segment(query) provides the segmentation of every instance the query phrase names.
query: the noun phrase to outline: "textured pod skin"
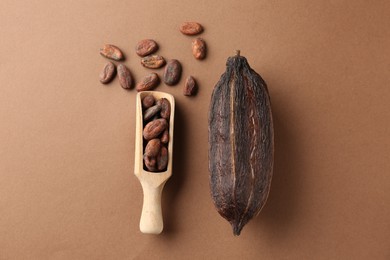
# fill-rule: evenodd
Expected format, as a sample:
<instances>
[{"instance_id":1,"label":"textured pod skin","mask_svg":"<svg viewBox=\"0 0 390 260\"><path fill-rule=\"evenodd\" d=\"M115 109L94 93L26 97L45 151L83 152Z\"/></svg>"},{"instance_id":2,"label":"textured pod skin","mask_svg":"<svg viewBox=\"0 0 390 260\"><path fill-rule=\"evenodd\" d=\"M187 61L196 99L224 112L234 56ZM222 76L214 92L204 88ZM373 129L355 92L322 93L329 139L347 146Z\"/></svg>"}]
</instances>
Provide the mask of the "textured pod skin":
<instances>
[{"instance_id":1,"label":"textured pod skin","mask_svg":"<svg viewBox=\"0 0 390 260\"><path fill-rule=\"evenodd\" d=\"M258 214L266 202L270 188L273 167L274 147L273 126L270 100L266 84L259 74L251 69L245 57L238 55L228 58L226 70L213 90L209 113L209 163L211 195L216 208L220 215L231 223L234 235L239 235L244 225L253 217Z\"/></svg>"}]
</instances>

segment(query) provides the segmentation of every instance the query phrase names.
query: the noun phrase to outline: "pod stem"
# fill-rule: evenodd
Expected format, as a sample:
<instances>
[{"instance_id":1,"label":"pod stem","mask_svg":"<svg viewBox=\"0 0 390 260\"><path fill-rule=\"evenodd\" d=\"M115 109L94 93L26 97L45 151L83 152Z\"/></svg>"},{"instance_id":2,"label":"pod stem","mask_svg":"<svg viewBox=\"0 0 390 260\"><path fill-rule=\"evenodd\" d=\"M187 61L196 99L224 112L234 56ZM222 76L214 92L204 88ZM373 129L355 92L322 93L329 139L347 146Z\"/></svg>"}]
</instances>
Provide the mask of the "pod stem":
<instances>
[{"instance_id":1,"label":"pod stem","mask_svg":"<svg viewBox=\"0 0 390 260\"><path fill-rule=\"evenodd\" d=\"M235 50L235 56L240 56L240 50Z\"/></svg>"}]
</instances>

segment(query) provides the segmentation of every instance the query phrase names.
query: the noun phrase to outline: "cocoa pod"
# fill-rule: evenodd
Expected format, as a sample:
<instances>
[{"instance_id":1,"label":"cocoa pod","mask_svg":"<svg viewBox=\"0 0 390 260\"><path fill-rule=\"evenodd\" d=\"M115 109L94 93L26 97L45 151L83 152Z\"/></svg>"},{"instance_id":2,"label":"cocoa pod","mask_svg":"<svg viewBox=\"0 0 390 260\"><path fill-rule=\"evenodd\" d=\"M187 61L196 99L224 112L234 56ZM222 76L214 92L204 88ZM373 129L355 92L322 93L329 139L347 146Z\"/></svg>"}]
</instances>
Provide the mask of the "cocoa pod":
<instances>
[{"instance_id":1,"label":"cocoa pod","mask_svg":"<svg viewBox=\"0 0 390 260\"><path fill-rule=\"evenodd\" d=\"M167 119L168 121L170 116L171 110L171 109L169 101L166 98L162 98L158 101L160 101L161 107L161 111L160 113L161 117Z\"/></svg>"},{"instance_id":2,"label":"cocoa pod","mask_svg":"<svg viewBox=\"0 0 390 260\"><path fill-rule=\"evenodd\" d=\"M136 46L136 52L139 56L143 57L153 53L158 50L158 45L154 40L150 39L144 39L146 40L141 40Z\"/></svg>"},{"instance_id":3,"label":"cocoa pod","mask_svg":"<svg viewBox=\"0 0 390 260\"><path fill-rule=\"evenodd\" d=\"M239 235L243 227L250 219L258 214L265 204L269 193L272 176L274 152L274 142L273 125L270 100L266 84L259 74L251 69L245 57L240 56L238 51L236 56L228 58L226 65L226 70L213 90L209 113L209 163L211 196L215 206L220 215L231 223L234 235Z\"/></svg>"},{"instance_id":4,"label":"cocoa pod","mask_svg":"<svg viewBox=\"0 0 390 260\"><path fill-rule=\"evenodd\" d=\"M115 64L111 62L107 62L109 63L106 63L103 69L99 75L100 82L104 84L106 84L108 83L114 78L116 70Z\"/></svg>"},{"instance_id":5,"label":"cocoa pod","mask_svg":"<svg viewBox=\"0 0 390 260\"><path fill-rule=\"evenodd\" d=\"M168 126L167 120L163 118L159 119L157 119L150 122L145 126L143 132L143 136L145 140L150 140L160 135Z\"/></svg>"},{"instance_id":6,"label":"cocoa pod","mask_svg":"<svg viewBox=\"0 0 390 260\"><path fill-rule=\"evenodd\" d=\"M147 109L148 108L153 106L155 102L155 99L153 95L146 95L142 100L142 104L143 108Z\"/></svg>"},{"instance_id":7,"label":"cocoa pod","mask_svg":"<svg viewBox=\"0 0 390 260\"><path fill-rule=\"evenodd\" d=\"M154 73L150 73L149 75L145 76L142 80L142 81L137 84L136 89L138 92L143 91L150 90L156 87L160 82L160 80L158 74Z\"/></svg>"},{"instance_id":8,"label":"cocoa pod","mask_svg":"<svg viewBox=\"0 0 390 260\"><path fill-rule=\"evenodd\" d=\"M161 108L161 105L157 105L159 104L155 105L147 109L144 113L144 120L147 121L150 119L159 112L160 112Z\"/></svg>"},{"instance_id":9,"label":"cocoa pod","mask_svg":"<svg viewBox=\"0 0 390 260\"><path fill-rule=\"evenodd\" d=\"M123 64L119 64L117 68L118 76L120 85L125 89L129 89L132 87L133 83L132 77L130 72L128 68Z\"/></svg>"},{"instance_id":10,"label":"cocoa pod","mask_svg":"<svg viewBox=\"0 0 390 260\"><path fill-rule=\"evenodd\" d=\"M166 169L168 162L168 151L166 147L164 146L162 146L158 155L157 156L157 170L161 171L165 169Z\"/></svg>"},{"instance_id":11,"label":"cocoa pod","mask_svg":"<svg viewBox=\"0 0 390 260\"><path fill-rule=\"evenodd\" d=\"M186 35L195 35L200 33L204 30L203 29L202 25L196 22L184 22L180 27L181 34L182 33Z\"/></svg>"},{"instance_id":12,"label":"cocoa pod","mask_svg":"<svg viewBox=\"0 0 390 260\"><path fill-rule=\"evenodd\" d=\"M164 131L160 140L161 140L162 143L167 144L169 141L169 130L168 129L164 130Z\"/></svg>"},{"instance_id":13,"label":"cocoa pod","mask_svg":"<svg viewBox=\"0 0 390 260\"><path fill-rule=\"evenodd\" d=\"M161 147L161 143L160 139L154 138L156 139L150 139L152 140L148 141L147 145L146 145L144 154L149 157L155 157L159 154Z\"/></svg>"},{"instance_id":14,"label":"cocoa pod","mask_svg":"<svg viewBox=\"0 0 390 260\"><path fill-rule=\"evenodd\" d=\"M164 72L164 76L163 77L164 79L164 83L171 86L177 84L180 79L181 75L182 69L181 65L179 61L175 59L173 59L168 62Z\"/></svg>"},{"instance_id":15,"label":"cocoa pod","mask_svg":"<svg viewBox=\"0 0 390 260\"><path fill-rule=\"evenodd\" d=\"M205 58L207 50L205 41L201 38L197 38L192 41L192 53L195 58L200 60Z\"/></svg>"},{"instance_id":16,"label":"cocoa pod","mask_svg":"<svg viewBox=\"0 0 390 260\"><path fill-rule=\"evenodd\" d=\"M192 96L196 94L197 90L197 85L195 80L192 76L188 76L190 77L187 77L183 91L183 94L186 96Z\"/></svg>"},{"instance_id":17,"label":"cocoa pod","mask_svg":"<svg viewBox=\"0 0 390 260\"><path fill-rule=\"evenodd\" d=\"M100 50L100 54L105 57L114 60L119 61L124 59L124 56L121 50L117 47L113 45L109 44L105 44Z\"/></svg>"},{"instance_id":18,"label":"cocoa pod","mask_svg":"<svg viewBox=\"0 0 390 260\"><path fill-rule=\"evenodd\" d=\"M141 59L141 63L144 67L148 68L155 69L159 68L165 65L165 60L162 56L158 55L150 55Z\"/></svg>"}]
</instances>

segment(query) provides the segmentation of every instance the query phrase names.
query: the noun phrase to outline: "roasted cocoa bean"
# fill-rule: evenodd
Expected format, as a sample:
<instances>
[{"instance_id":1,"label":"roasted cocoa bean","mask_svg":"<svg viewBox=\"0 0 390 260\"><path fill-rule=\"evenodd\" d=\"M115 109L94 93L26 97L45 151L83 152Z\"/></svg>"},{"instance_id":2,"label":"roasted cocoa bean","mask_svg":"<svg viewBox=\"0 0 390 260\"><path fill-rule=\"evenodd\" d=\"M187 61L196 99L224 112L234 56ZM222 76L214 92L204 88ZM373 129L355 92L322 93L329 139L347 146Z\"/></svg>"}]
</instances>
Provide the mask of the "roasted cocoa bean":
<instances>
[{"instance_id":1,"label":"roasted cocoa bean","mask_svg":"<svg viewBox=\"0 0 390 260\"><path fill-rule=\"evenodd\" d=\"M196 94L197 90L197 85L195 80L192 76L188 76L190 77L187 77L183 91L183 94L186 96L192 96Z\"/></svg>"},{"instance_id":2,"label":"roasted cocoa bean","mask_svg":"<svg viewBox=\"0 0 390 260\"><path fill-rule=\"evenodd\" d=\"M157 161L156 157L151 157L144 155L144 159L145 165L148 170L149 171L153 171L151 172L157 171Z\"/></svg>"},{"instance_id":3,"label":"roasted cocoa bean","mask_svg":"<svg viewBox=\"0 0 390 260\"><path fill-rule=\"evenodd\" d=\"M204 30L203 29L202 25L196 22L185 22L180 26L180 30L183 34L188 35L195 35L200 33Z\"/></svg>"},{"instance_id":4,"label":"roasted cocoa bean","mask_svg":"<svg viewBox=\"0 0 390 260\"><path fill-rule=\"evenodd\" d=\"M152 121L147 124L146 125L143 131L143 133L144 139L149 140L155 138L161 134L168 126L167 120L163 118L159 119L157 119Z\"/></svg>"},{"instance_id":5,"label":"roasted cocoa bean","mask_svg":"<svg viewBox=\"0 0 390 260\"><path fill-rule=\"evenodd\" d=\"M148 108L153 106L155 102L155 99L153 95L146 95L142 100L142 104L143 108L147 109Z\"/></svg>"},{"instance_id":6,"label":"roasted cocoa bean","mask_svg":"<svg viewBox=\"0 0 390 260\"><path fill-rule=\"evenodd\" d=\"M157 156L157 170L161 171L166 169L168 162L168 151L166 147L164 146L162 146L158 155Z\"/></svg>"},{"instance_id":7,"label":"roasted cocoa bean","mask_svg":"<svg viewBox=\"0 0 390 260\"><path fill-rule=\"evenodd\" d=\"M159 154L161 147L161 143L160 139L156 138L149 141L148 142L145 148L145 152L144 154L149 157L155 157Z\"/></svg>"},{"instance_id":8,"label":"roasted cocoa bean","mask_svg":"<svg viewBox=\"0 0 390 260\"><path fill-rule=\"evenodd\" d=\"M157 114L161 109L161 105L157 105L159 104L155 105L147 109L144 113L144 120L147 121Z\"/></svg>"},{"instance_id":9,"label":"roasted cocoa bean","mask_svg":"<svg viewBox=\"0 0 390 260\"><path fill-rule=\"evenodd\" d=\"M138 92L143 91L150 90L156 87L161 82L157 73L150 73L150 74L144 77L142 81L137 84L136 89Z\"/></svg>"},{"instance_id":10,"label":"roasted cocoa bean","mask_svg":"<svg viewBox=\"0 0 390 260\"><path fill-rule=\"evenodd\" d=\"M257 215L266 203L271 184L274 155L274 141L271 105L266 83L249 65L246 58L241 56L238 51L236 55L227 59L226 70L214 88L210 104L209 117L209 163L211 195L215 206L220 215L231 223L234 235L239 235L244 225L253 217Z\"/></svg>"},{"instance_id":11,"label":"roasted cocoa bean","mask_svg":"<svg viewBox=\"0 0 390 260\"><path fill-rule=\"evenodd\" d=\"M179 61L175 59L173 59L168 62L164 72L164 83L171 86L177 84L180 79L181 75L182 69L181 65Z\"/></svg>"},{"instance_id":12,"label":"roasted cocoa bean","mask_svg":"<svg viewBox=\"0 0 390 260\"><path fill-rule=\"evenodd\" d=\"M192 41L192 53L195 58L200 60L205 58L207 50L205 41L201 38L197 38Z\"/></svg>"},{"instance_id":13,"label":"roasted cocoa bean","mask_svg":"<svg viewBox=\"0 0 390 260\"><path fill-rule=\"evenodd\" d=\"M109 62L107 63L106 63L103 69L99 75L100 82L104 84L106 84L110 82L114 77L115 76L116 68L114 64L115 63Z\"/></svg>"},{"instance_id":14,"label":"roasted cocoa bean","mask_svg":"<svg viewBox=\"0 0 390 260\"><path fill-rule=\"evenodd\" d=\"M143 121L146 124L143 130L143 134L145 147L144 152L144 168L153 172L166 170L168 162L168 150L166 146L169 142L169 128L168 121L170 116L171 110L170 102L165 98L161 98L157 100L151 95L147 95L143 98L142 103L146 103L146 107L144 104ZM154 103L154 105L150 107L147 106ZM148 123L147 123L150 119L152 120Z\"/></svg>"},{"instance_id":15,"label":"roasted cocoa bean","mask_svg":"<svg viewBox=\"0 0 390 260\"><path fill-rule=\"evenodd\" d=\"M150 39L144 39L146 40L141 40L136 46L136 52L139 56L143 57L153 53L158 50L158 45L154 40Z\"/></svg>"},{"instance_id":16,"label":"roasted cocoa bean","mask_svg":"<svg viewBox=\"0 0 390 260\"><path fill-rule=\"evenodd\" d=\"M164 131L161 138L161 142L165 144L167 144L169 141L169 129L168 129L164 130Z\"/></svg>"},{"instance_id":17,"label":"roasted cocoa bean","mask_svg":"<svg viewBox=\"0 0 390 260\"><path fill-rule=\"evenodd\" d=\"M128 89L132 88L133 82L131 74L128 68L123 64L119 64L117 68L118 76L120 85L125 89Z\"/></svg>"},{"instance_id":18,"label":"roasted cocoa bean","mask_svg":"<svg viewBox=\"0 0 390 260\"><path fill-rule=\"evenodd\" d=\"M159 68L165 65L165 60L162 56L158 55L150 55L141 59L141 63L144 67L148 68L155 69Z\"/></svg>"},{"instance_id":19,"label":"roasted cocoa bean","mask_svg":"<svg viewBox=\"0 0 390 260\"><path fill-rule=\"evenodd\" d=\"M170 116L171 110L171 109L169 101L165 98L161 98L159 101L161 102L161 111L160 113L161 117L167 119L168 121Z\"/></svg>"},{"instance_id":20,"label":"roasted cocoa bean","mask_svg":"<svg viewBox=\"0 0 390 260\"><path fill-rule=\"evenodd\" d=\"M100 54L105 57L114 60L119 61L124 59L124 56L121 50L117 47L113 45L109 44L105 44L100 50Z\"/></svg>"}]
</instances>

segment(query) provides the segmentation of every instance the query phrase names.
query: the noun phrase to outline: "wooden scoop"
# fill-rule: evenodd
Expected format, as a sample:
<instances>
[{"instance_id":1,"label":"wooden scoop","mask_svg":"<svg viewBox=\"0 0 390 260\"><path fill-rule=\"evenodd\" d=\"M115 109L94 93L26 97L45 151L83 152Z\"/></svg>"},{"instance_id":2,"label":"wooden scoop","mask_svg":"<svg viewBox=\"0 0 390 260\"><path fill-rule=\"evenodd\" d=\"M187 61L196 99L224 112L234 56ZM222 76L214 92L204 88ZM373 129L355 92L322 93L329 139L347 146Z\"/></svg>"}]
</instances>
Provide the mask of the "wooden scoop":
<instances>
[{"instance_id":1,"label":"wooden scoop","mask_svg":"<svg viewBox=\"0 0 390 260\"><path fill-rule=\"evenodd\" d=\"M163 224L161 204L161 196L163 188L167 180L171 177L172 173L173 145L174 117L175 106L174 97L171 95L163 92L153 91L144 91L137 94L136 101L136 129L135 152L135 167L134 171L142 186L143 192L143 205L140 223L140 230L142 233L155 234L160 234L163 229ZM142 102L143 97L152 93L156 100L163 98L165 98L170 102L171 110L169 124L168 162L167 170L163 172L150 172L144 169L143 165L143 125Z\"/></svg>"}]
</instances>

